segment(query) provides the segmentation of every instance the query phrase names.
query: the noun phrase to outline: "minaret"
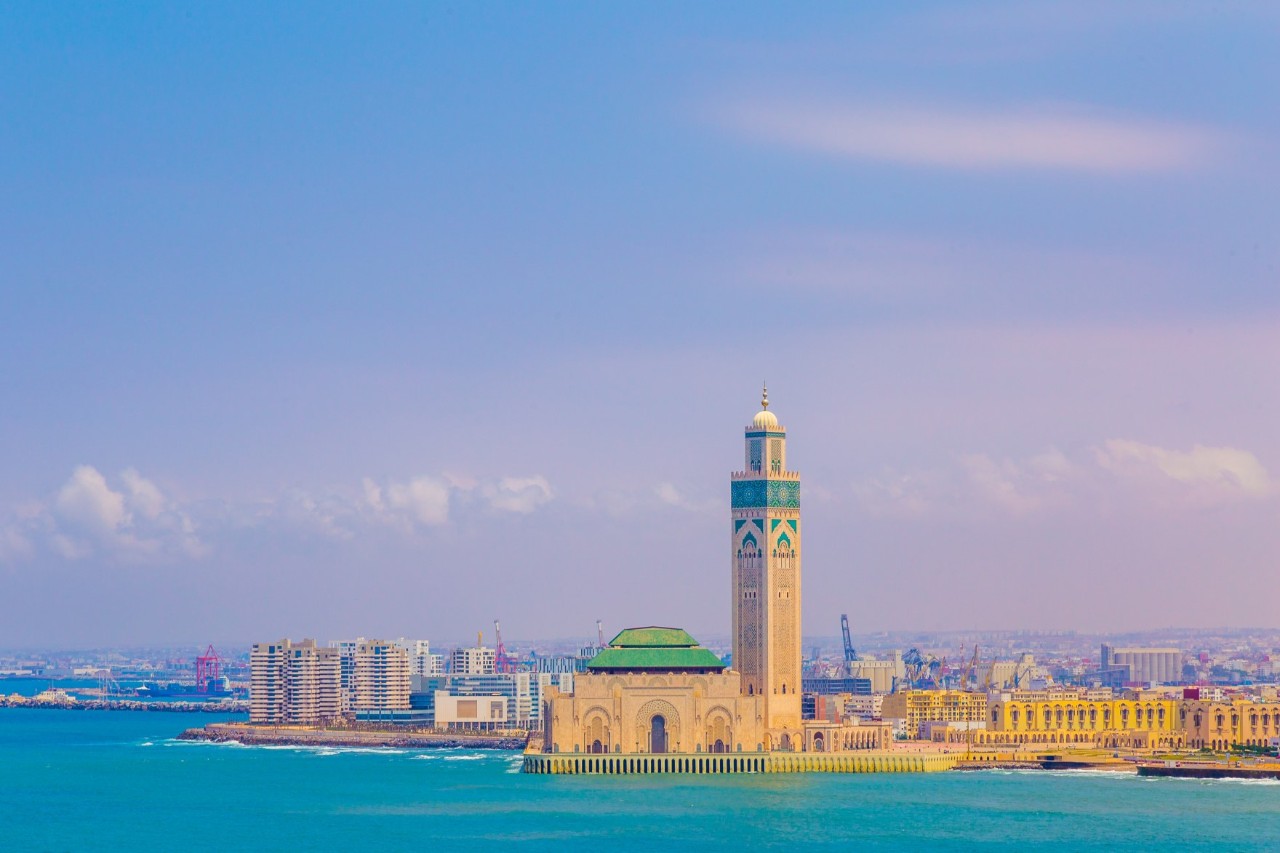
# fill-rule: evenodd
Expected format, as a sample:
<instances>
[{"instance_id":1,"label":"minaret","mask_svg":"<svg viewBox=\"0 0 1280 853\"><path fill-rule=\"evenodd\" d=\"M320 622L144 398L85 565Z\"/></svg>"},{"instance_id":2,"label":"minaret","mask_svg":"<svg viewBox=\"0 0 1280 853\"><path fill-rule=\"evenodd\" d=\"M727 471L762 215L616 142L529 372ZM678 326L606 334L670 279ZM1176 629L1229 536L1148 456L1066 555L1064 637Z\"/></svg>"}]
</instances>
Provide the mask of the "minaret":
<instances>
[{"instance_id":1,"label":"minaret","mask_svg":"<svg viewBox=\"0 0 1280 853\"><path fill-rule=\"evenodd\" d=\"M764 696L764 718L766 730L798 730L801 726L801 622L799 474L786 469L786 432L772 412L768 411L767 385L762 393L762 408L745 431L745 469L731 475L733 611L733 667L741 674L743 694Z\"/></svg>"}]
</instances>

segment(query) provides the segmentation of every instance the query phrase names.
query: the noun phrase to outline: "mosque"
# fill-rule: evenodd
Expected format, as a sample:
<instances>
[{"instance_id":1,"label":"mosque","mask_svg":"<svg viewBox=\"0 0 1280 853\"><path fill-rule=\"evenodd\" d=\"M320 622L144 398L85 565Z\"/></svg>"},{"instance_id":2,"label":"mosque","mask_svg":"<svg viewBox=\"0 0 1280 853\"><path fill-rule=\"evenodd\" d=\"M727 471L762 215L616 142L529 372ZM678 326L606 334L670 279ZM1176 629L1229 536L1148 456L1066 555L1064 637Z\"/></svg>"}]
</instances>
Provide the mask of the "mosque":
<instances>
[{"instance_id":1,"label":"mosque","mask_svg":"<svg viewBox=\"0 0 1280 853\"><path fill-rule=\"evenodd\" d=\"M840 772L943 770L953 763L949 756L893 753L889 724L801 719L801 560L800 475L786 467L786 431L769 407L766 387L760 409L745 430L744 469L731 474L732 670L681 628L643 627L622 630L574 681L572 694L549 689L544 698L544 730L530 738L522 769L534 773L757 772L827 771Z\"/></svg>"}]
</instances>

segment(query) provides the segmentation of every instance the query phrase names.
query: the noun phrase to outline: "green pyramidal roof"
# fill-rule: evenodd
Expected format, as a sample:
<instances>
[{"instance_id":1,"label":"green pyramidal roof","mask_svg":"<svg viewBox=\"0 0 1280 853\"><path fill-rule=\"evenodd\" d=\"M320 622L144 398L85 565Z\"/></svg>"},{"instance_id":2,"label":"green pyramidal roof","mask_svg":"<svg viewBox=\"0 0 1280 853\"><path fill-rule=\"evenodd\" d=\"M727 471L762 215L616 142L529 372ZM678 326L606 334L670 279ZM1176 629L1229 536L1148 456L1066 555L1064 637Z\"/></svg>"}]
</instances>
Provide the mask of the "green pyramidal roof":
<instances>
[{"instance_id":1,"label":"green pyramidal roof","mask_svg":"<svg viewBox=\"0 0 1280 853\"><path fill-rule=\"evenodd\" d=\"M682 629L651 626L652 627L630 628L622 630L608 645L613 648L629 647L648 647L665 648L682 647L689 648L698 646L697 641L688 633Z\"/></svg>"},{"instance_id":2,"label":"green pyramidal roof","mask_svg":"<svg viewBox=\"0 0 1280 853\"><path fill-rule=\"evenodd\" d=\"M709 650L699 646L694 638L682 629L651 626L622 630L611 642L608 648L604 649L587 663L587 671L600 672L644 671L687 672L721 671L726 668L722 661Z\"/></svg>"}]
</instances>

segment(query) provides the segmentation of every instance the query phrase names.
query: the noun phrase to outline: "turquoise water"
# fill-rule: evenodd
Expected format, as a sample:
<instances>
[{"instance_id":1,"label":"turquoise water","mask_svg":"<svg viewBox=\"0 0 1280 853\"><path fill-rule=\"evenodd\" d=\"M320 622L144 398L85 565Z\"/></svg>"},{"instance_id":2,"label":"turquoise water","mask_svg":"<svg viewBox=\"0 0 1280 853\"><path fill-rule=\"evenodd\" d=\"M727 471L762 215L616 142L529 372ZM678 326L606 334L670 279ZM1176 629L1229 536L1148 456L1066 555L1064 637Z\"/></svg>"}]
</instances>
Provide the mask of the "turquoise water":
<instances>
[{"instance_id":1,"label":"turquoise water","mask_svg":"<svg viewBox=\"0 0 1280 853\"><path fill-rule=\"evenodd\" d=\"M780 848L829 849L926 849L1009 848L1031 844L1058 849L1131 850L1195 843L1200 850L1280 849L1280 783L1223 781L1147 780L1125 775L1028 772L913 775L829 775L698 777L553 777L520 775L516 754L486 751L384 751L255 747L180 743L170 738L200 718L187 714L0 709L0 850L410 849L489 850L514 841L529 849L627 850Z\"/></svg>"}]
</instances>

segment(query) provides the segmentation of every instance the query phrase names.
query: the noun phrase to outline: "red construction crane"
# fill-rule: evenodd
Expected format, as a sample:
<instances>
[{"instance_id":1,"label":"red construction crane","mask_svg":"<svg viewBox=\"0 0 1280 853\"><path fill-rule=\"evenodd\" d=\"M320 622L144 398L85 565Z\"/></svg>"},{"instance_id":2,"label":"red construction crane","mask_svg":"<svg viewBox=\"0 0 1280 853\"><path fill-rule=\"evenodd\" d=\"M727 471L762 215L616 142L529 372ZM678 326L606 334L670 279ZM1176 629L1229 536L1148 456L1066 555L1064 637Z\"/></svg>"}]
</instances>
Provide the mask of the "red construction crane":
<instances>
[{"instance_id":1,"label":"red construction crane","mask_svg":"<svg viewBox=\"0 0 1280 853\"><path fill-rule=\"evenodd\" d=\"M221 666L222 660L212 645L210 643L204 655L196 656L196 673L195 677L197 693L204 694L216 691L221 677Z\"/></svg>"},{"instance_id":2,"label":"red construction crane","mask_svg":"<svg viewBox=\"0 0 1280 853\"><path fill-rule=\"evenodd\" d=\"M495 658L495 671L501 673L508 673L516 671L516 661L507 652L501 636L499 621L494 620L496 641Z\"/></svg>"}]
</instances>

